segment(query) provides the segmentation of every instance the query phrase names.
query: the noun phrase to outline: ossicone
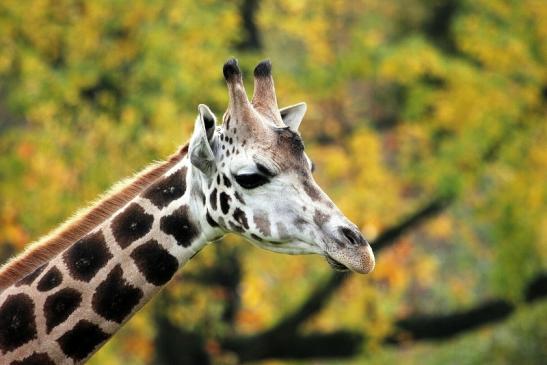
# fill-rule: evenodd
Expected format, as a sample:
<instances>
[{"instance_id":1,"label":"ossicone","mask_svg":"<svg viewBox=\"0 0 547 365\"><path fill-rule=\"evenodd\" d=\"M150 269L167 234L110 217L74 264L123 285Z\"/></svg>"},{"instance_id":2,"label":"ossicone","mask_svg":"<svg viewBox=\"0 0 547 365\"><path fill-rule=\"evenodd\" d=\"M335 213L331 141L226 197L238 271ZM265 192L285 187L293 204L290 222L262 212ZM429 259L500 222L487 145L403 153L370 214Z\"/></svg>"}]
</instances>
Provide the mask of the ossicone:
<instances>
[{"instance_id":1,"label":"ossicone","mask_svg":"<svg viewBox=\"0 0 547 365\"><path fill-rule=\"evenodd\" d=\"M241 76L241 71L239 67L237 59L233 58L229 58L231 59L227 60L223 67L223 71L224 77L228 82L239 76Z\"/></svg>"},{"instance_id":2,"label":"ossicone","mask_svg":"<svg viewBox=\"0 0 547 365\"><path fill-rule=\"evenodd\" d=\"M255 67L254 72L254 76L257 77L266 77L271 76L271 71L272 67L271 63L269 59L267 59L262 61Z\"/></svg>"}]
</instances>

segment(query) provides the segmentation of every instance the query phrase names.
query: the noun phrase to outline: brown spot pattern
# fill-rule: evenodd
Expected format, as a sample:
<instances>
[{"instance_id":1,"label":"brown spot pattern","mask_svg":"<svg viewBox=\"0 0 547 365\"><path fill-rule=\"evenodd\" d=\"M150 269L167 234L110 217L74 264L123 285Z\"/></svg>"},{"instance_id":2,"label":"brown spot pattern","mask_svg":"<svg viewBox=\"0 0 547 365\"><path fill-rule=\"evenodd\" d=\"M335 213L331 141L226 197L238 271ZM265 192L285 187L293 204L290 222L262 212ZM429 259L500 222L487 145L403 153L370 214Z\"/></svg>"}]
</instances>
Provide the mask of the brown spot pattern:
<instances>
[{"instance_id":1,"label":"brown spot pattern","mask_svg":"<svg viewBox=\"0 0 547 365\"><path fill-rule=\"evenodd\" d=\"M81 294L76 289L70 288L65 288L49 296L44 303L44 314L46 321L46 330L48 334L55 327L66 320L76 309L81 304Z\"/></svg>"},{"instance_id":2,"label":"brown spot pattern","mask_svg":"<svg viewBox=\"0 0 547 365\"><path fill-rule=\"evenodd\" d=\"M321 227L328 221L330 217L326 214L316 209L314 215L313 220L314 218L314 223L319 227Z\"/></svg>"},{"instance_id":3,"label":"brown spot pattern","mask_svg":"<svg viewBox=\"0 0 547 365\"><path fill-rule=\"evenodd\" d=\"M233 216L236 221L245 229L249 229L247 218L244 211L243 212L240 208L236 208L234 211Z\"/></svg>"},{"instance_id":4,"label":"brown spot pattern","mask_svg":"<svg viewBox=\"0 0 547 365\"><path fill-rule=\"evenodd\" d=\"M0 350L7 352L11 351L36 338L37 334L34 311L35 308L33 300L27 294L21 293L20 294L10 295L0 307Z\"/></svg>"},{"instance_id":5,"label":"brown spot pattern","mask_svg":"<svg viewBox=\"0 0 547 365\"><path fill-rule=\"evenodd\" d=\"M305 192L313 201L320 201L321 199L321 193L317 187L308 179L307 178L303 178L302 180L302 184Z\"/></svg>"},{"instance_id":6,"label":"brown spot pattern","mask_svg":"<svg viewBox=\"0 0 547 365\"><path fill-rule=\"evenodd\" d=\"M52 289L58 286L63 280L61 272L54 265L40 280L37 285L37 290L44 292Z\"/></svg>"},{"instance_id":7,"label":"brown spot pattern","mask_svg":"<svg viewBox=\"0 0 547 365\"><path fill-rule=\"evenodd\" d=\"M157 286L167 283L173 276L179 267L177 259L165 249L155 240L151 240L136 248L131 255L140 272L143 274L147 281Z\"/></svg>"},{"instance_id":8,"label":"brown spot pattern","mask_svg":"<svg viewBox=\"0 0 547 365\"><path fill-rule=\"evenodd\" d=\"M263 211L259 210L255 212L254 211L253 218L254 224L255 224L261 234L265 236L269 236L271 235L270 224L267 213Z\"/></svg>"},{"instance_id":9,"label":"brown spot pattern","mask_svg":"<svg viewBox=\"0 0 547 365\"><path fill-rule=\"evenodd\" d=\"M102 331L100 327L86 320L80 320L73 328L65 333L57 340L63 352L69 357L77 361L83 360L89 356L97 346L109 338L109 335Z\"/></svg>"},{"instance_id":10,"label":"brown spot pattern","mask_svg":"<svg viewBox=\"0 0 547 365\"><path fill-rule=\"evenodd\" d=\"M187 206L182 206L170 215L161 218L160 225L161 230L167 234L172 235L176 240L178 245L185 247L190 246L192 242L197 236L199 232L193 222L190 221Z\"/></svg>"},{"instance_id":11,"label":"brown spot pattern","mask_svg":"<svg viewBox=\"0 0 547 365\"><path fill-rule=\"evenodd\" d=\"M139 205L135 203L132 203L114 219L111 226L114 237L122 249L128 247L131 243L147 234L151 229L153 221L153 216L146 213L144 209Z\"/></svg>"},{"instance_id":12,"label":"brown spot pattern","mask_svg":"<svg viewBox=\"0 0 547 365\"><path fill-rule=\"evenodd\" d=\"M123 277L123 273L121 265L117 265L112 270L107 277L97 288L92 300L92 306L94 311L106 319L120 323L128 316L139 302L143 295L142 290L131 285Z\"/></svg>"},{"instance_id":13,"label":"brown spot pattern","mask_svg":"<svg viewBox=\"0 0 547 365\"><path fill-rule=\"evenodd\" d=\"M217 209L217 191L216 189L217 188L213 189L210 195L210 201L212 209L215 210Z\"/></svg>"},{"instance_id":14,"label":"brown spot pattern","mask_svg":"<svg viewBox=\"0 0 547 365\"><path fill-rule=\"evenodd\" d=\"M277 227L279 238L284 238L288 236L288 232L284 224L280 222L279 221L276 225Z\"/></svg>"},{"instance_id":15,"label":"brown spot pattern","mask_svg":"<svg viewBox=\"0 0 547 365\"><path fill-rule=\"evenodd\" d=\"M108 249L103 235L101 230L82 239L77 242L63 254L63 259L72 277L78 280L89 282L96 274L113 256Z\"/></svg>"},{"instance_id":16,"label":"brown spot pattern","mask_svg":"<svg viewBox=\"0 0 547 365\"><path fill-rule=\"evenodd\" d=\"M165 207L170 203L184 195L186 188L186 178L187 168L184 167L152 185L144 192L143 197L148 199L156 206L161 209Z\"/></svg>"},{"instance_id":17,"label":"brown spot pattern","mask_svg":"<svg viewBox=\"0 0 547 365\"><path fill-rule=\"evenodd\" d=\"M221 210L223 214L227 214L229 211L230 203L231 199L229 195L224 192L221 192L220 195L220 200Z\"/></svg>"}]
</instances>

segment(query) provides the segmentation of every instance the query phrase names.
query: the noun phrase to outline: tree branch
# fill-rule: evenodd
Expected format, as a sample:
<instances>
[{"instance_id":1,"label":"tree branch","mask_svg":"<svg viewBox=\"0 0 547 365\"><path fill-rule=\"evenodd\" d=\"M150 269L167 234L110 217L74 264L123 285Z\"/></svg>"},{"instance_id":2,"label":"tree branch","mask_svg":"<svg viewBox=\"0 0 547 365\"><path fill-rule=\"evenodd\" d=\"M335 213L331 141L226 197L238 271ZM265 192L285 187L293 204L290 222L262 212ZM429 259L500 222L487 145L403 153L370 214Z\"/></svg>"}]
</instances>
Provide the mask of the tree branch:
<instances>
[{"instance_id":1,"label":"tree branch","mask_svg":"<svg viewBox=\"0 0 547 365\"><path fill-rule=\"evenodd\" d=\"M543 272L531 280L525 291L525 300L528 302L532 302L547 297L547 272Z\"/></svg>"},{"instance_id":2,"label":"tree branch","mask_svg":"<svg viewBox=\"0 0 547 365\"><path fill-rule=\"evenodd\" d=\"M211 362L209 355L205 349L205 340L201 334L180 327L175 325L163 314L158 309L154 316L155 324L157 331L154 341L155 353L154 363L159 365L188 364L198 364L209 365Z\"/></svg>"},{"instance_id":3,"label":"tree branch","mask_svg":"<svg viewBox=\"0 0 547 365\"><path fill-rule=\"evenodd\" d=\"M228 338L222 340L221 345L223 349L235 352L241 362L256 361L267 359L284 359L288 358L299 359L339 357L348 357L358 354L366 334L347 331L338 331L330 333L315 333L302 335L290 330L285 332L265 333L256 336ZM488 324L499 322L509 317L515 310L515 304L502 299L495 299L476 306L467 310L438 315L420 315L407 317L396 322L395 331L383 341L387 344L399 344L409 340L415 341L424 340L444 340L460 333L467 332ZM547 273L541 273L530 281L524 294L528 302L547 299Z\"/></svg>"},{"instance_id":4,"label":"tree branch","mask_svg":"<svg viewBox=\"0 0 547 365\"><path fill-rule=\"evenodd\" d=\"M260 50L262 47L260 32L256 24L256 14L258 10L259 6L259 1L255 0L244 0L241 4L240 10L243 26L245 37L238 45L239 50Z\"/></svg>"},{"instance_id":5,"label":"tree branch","mask_svg":"<svg viewBox=\"0 0 547 365\"><path fill-rule=\"evenodd\" d=\"M342 330L329 333L318 333L306 334L288 333L284 336L277 336L270 339L266 342L261 338L253 337L241 338L228 338L222 341L221 345L223 349L231 351L236 353L240 362L256 361L270 358L281 359L297 359L345 357L349 357L355 355L359 352L363 342L363 337L360 333Z\"/></svg>"},{"instance_id":6,"label":"tree branch","mask_svg":"<svg viewBox=\"0 0 547 365\"><path fill-rule=\"evenodd\" d=\"M514 312L515 306L514 304L502 299L495 299L476 306L468 310L456 312L444 315L424 315L409 317L396 322L396 331L390 336L386 338L386 343L394 344L402 342L410 338L414 340L437 339L445 339L463 332L469 331L484 325L500 321L508 317ZM544 300L547 296L547 272L542 272L533 278L528 284L523 294L526 302L529 303L539 300Z\"/></svg>"},{"instance_id":7,"label":"tree branch","mask_svg":"<svg viewBox=\"0 0 547 365\"><path fill-rule=\"evenodd\" d=\"M448 338L463 332L469 331L487 324L500 321L512 314L515 308L513 304L504 300L499 299L484 303L465 311L461 311L443 315L425 315L415 316L403 319L396 322L396 329L394 333L386 338L385 342L391 344L397 344L411 339L416 340L435 339L439 340Z\"/></svg>"},{"instance_id":8,"label":"tree branch","mask_svg":"<svg viewBox=\"0 0 547 365\"><path fill-rule=\"evenodd\" d=\"M432 200L426 205L419 209L397 225L389 228L379 235L372 246L373 249L376 255L382 250L395 244L400 237L405 234L411 229L419 225L425 221L437 215L446 209L453 201L454 197L452 196L447 196L445 197L438 197Z\"/></svg>"}]
</instances>

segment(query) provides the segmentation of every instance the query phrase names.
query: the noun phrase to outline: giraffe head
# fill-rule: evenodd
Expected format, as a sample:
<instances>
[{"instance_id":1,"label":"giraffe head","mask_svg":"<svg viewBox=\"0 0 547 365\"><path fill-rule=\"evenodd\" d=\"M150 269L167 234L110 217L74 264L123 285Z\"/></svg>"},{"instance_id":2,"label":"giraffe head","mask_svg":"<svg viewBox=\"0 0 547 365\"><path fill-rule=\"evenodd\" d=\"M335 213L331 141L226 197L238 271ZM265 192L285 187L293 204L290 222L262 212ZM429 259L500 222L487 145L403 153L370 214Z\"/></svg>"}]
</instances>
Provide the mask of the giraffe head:
<instances>
[{"instance_id":1,"label":"giraffe head","mask_svg":"<svg viewBox=\"0 0 547 365\"><path fill-rule=\"evenodd\" d=\"M278 252L290 254L322 254L335 269L367 273L373 270L375 262L371 248L356 226L347 219L316 183L312 174L313 166L305 151L298 129L306 110L306 103L301 103L278 110L270 62L264 61L258 64L254 71L254 93L252 101L248 100L243 84L241 72L235 59L231 59L224 66L223 71L228 87L230 101L221 125L217 126L215 116L206 105L201 105L189 149L191 163L199 172L205 197L206 219L209 225L225 232L234 232L240 234L259 247Z\"/></svg>"}]
</instances>

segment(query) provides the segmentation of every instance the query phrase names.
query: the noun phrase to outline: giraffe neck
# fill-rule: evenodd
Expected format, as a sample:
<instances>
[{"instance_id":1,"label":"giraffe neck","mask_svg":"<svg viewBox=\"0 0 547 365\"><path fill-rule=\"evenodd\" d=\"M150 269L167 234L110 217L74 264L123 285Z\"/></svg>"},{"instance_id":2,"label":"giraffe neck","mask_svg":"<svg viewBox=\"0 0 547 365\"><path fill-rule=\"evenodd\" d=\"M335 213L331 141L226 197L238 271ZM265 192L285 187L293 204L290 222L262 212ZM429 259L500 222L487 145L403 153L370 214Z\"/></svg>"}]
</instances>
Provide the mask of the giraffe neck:
<instances>
[{"instance_id":1,"label":"giraffe neck","mask_svg":"<svg viewBox=\"0 0 547 365\"><path fill-rule=\"evenodd\" d=\"M8 364L12 362L38 360L42 363L81 363L90 356L173 277L176 271L211 240L219 237L223 232L217 227L211 226L207 219L203 192L206 188L201 173L189 163L189 158L185 157L151 185L101 224L51 260L27 276L0 293L0 362Z\"/></svg>"}]
</instances>

